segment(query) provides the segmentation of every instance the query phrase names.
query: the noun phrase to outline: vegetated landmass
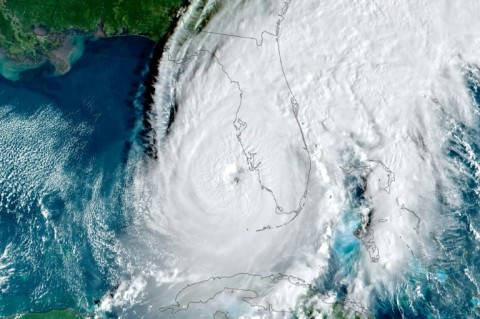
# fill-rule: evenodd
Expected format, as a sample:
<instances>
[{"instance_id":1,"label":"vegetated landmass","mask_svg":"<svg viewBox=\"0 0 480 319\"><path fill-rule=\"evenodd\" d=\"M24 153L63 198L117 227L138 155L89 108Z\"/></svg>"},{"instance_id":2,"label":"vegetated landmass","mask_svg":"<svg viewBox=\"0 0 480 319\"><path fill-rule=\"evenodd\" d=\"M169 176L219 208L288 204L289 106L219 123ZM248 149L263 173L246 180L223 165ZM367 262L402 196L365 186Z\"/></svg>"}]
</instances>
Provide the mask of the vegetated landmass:
<instances>
[{"instance_id":1,"label":"vegetated landmass","mask_svg":"<svg viewBox=\"0 0 480 319\"><path fill-rule=\"evenodd\" d=\"M0 47L4 49L9 57L19 61L27 59L33 62L52 55L52 51L63 46L66 38L61 34L67 30L89 31L98 35L111 36L121 34L145 35L155 40L160 39L167 31L185 0L0 0Z\"/></svg>"},{"instance_id":2,"label":"vegetated landmass","mask_svg":"<svg viewBox=\"0 0 480 319\"><path fill-rule=\"evenodd\" d=\"M65 309L63 310L54 310L46 312L33 313L19 314L5 317L7 319L83 319L87 317L69 309Z\"/></svg>"}]
</instances>

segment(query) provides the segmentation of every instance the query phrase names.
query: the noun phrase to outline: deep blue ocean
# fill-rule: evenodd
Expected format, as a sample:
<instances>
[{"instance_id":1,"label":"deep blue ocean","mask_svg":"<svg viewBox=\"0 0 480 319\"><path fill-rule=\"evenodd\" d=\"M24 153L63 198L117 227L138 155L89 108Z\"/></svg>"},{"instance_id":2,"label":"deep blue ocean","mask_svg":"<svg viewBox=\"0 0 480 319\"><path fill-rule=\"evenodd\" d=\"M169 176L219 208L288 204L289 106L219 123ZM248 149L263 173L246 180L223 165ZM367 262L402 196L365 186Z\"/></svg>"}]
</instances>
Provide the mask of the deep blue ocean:
<instances>
[{"instance_id":1,"label":"deep blue ocean","mask_svg":"<svg viewBox=\"0 0 480 319\"><path fill-rule=\"evenodd\" d=\"M51 64L23 72L18 82L0 78L0 317L12 314L70 308L82 313L93 313L97 302L118 285L122 269L118 261L119 239L130 224L130 213L126 206L133 165L146 156L140 132L143 128L143 85L155 43L145 38L129 36L86 41L83 53L67 74L55 77ZM450 202L442 197L445 192L441 184L437 185L439 200L438 214L451 217L441 232L431 233L430 238L438 253L434 263L412 255L409 269L400 281L392 283L393 293L374 292L371 311L374 318L480 318L478 287L480 268L480 250L474 230L480 228L479 208L480 172L477 164L480 153L480 129L460 123L448 123L445 128L449 133L444 152L456 173L455 185L461 192L461 204ZM363 180L350 176L345 182L350 191L348 208L342 218L343 226L338 229L332 249L333 258L329 266L329 275L315 283L320 291L335 291L340 299L347 295L347 286L339 279L354 278L363 245L354 234L361 222L358 212L362 206L368 206L362 187ZM468 72L465 79L472 98L480 108L480 80Z\"/></svg>"},{"instance_id":2,"label":"deep blue ocean","mask_svg":"<svg viewBox=\"0 0 480 319\"><path fill-rule=\"evenodd\" d=\"M53 66L47 65L22 73L20 80L15 82L0 78L0 316L29 311L39 312L51 309L71 308L81 312L92 312L97 300L115 285L116 239L128 223L128 213L123 210L124 190L128 182L128 162L143 155L131 145L138 145L138 133L142 118L142 107L138 99L154 43L146 38L129 36L86 41L83 55L74 64L70 72L61 76L53 76Z\"/></svg>"}]
</instances>

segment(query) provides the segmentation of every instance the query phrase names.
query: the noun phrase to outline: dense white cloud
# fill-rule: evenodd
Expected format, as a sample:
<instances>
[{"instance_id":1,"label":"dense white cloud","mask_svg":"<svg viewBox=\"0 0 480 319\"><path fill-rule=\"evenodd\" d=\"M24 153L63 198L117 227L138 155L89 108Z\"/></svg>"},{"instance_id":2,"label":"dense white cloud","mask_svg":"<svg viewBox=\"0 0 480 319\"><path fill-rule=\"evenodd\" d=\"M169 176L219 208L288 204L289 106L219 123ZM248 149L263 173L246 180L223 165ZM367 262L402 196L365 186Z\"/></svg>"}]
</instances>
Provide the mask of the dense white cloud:
<instances>
[{"instance_id":1,"label":"dense white cloud","mask_svg":"<svg viewBox=\"0 0 480 319\"><path fill-rule=\"evenodd\" d=\"M232 276L238 273L268 275L281 272L301 278L308 283L326 274L332 253L342 254L335 250L335 240L352 233L345 218L351 192L345 175L355 174L363 176L366 202L358 211L368 222L368 230L355 241L362 242L361 254L353 272L344 278L348 291L347 308L358 310L369 306L371 291L380 286L389 288L389 283L407 270L412 254L426 260L435 258L429 234L441 225L444 217L438 213L438 183L455 195L449 183L449 166L442 149L448 134L445 124L451 119L470 125L474 119L474 108L465 88L463 72L468 64L476 64L479 58L480 40L474 36L480 12L480 4L445 1L319 1L296 0L290 2L250 1L224 1L201 33L191 32L192 25L214 5L214 1L202 7L199 2L192 5L171 39L160 65L155 108L158 120L159 159L140 173L132 194L138 202L147 201L141 208L132 241L136 243L131 273L146 277L145 300L140 304L157 317L159 307L172 304L176 295L187 285L217 276ZM245 307L239 295L201 311L207 318L218 310L257 311L254 307ZM265 294L265 298L287 298L290 303L286 308L295 308L297 298L307 291L290 290L288 285ZM165 136L166 115L173 103L179 107L169 136ZM335 301L325 294L321 307ZM267 310L265 317L284 316ZM198 316L198 312L188 312L178 317ZM236 288L246 289L244 281Z\"/></svg>"}]
</instances>

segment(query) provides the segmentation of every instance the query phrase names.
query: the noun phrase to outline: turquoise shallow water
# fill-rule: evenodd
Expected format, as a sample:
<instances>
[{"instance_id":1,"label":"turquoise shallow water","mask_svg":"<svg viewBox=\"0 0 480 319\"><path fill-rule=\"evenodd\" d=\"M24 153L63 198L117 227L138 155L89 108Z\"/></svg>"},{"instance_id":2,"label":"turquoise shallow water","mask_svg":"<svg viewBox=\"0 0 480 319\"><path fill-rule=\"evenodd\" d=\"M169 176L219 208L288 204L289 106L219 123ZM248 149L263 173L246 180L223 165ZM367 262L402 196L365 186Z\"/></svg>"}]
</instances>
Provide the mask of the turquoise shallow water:
<instances>
[{"instance_id":1,"label":"turquoise shallow water","mask_svg":"<svg viewBox=\"0 0 480 319\"><path fill-rule=\"evenodd\" d=\"M127 190L130 183L131 165L143 159L141 133L143 117L138 97L154 43L142 37L120 37L86 42L84 53L65 76L54 76L52 67L47 65L40 68L23 72L18 82L0 79L0 316L23 312L41 312L53 309L71 308L82 313L94 312L96 301L113 291L120 281L119 275L124 269L118 263L120 239L130 224L130 213L124 204L129 200ZM442 198L443 190L438 185L439 214L451 216L449 225L439 225L446 230L430 236L440 255L433 263L413 256L401 279L373 292L370 311L375 318L480 318L478 287L480 268L480 250L474 229L479 229L479 174L476 163L480 155L479 118L470 128L462 123L446 128L450 133L444 152L458 173L455 183L461 194L460 200L453 204ZM359 263L364 245L354 234L361 223L359 210L369 205L360 178L348 177L345 182L347 193L347 203L335 233L326 275L314 283L318 291L333 292L341 299L348 296L347 283L362 271ZM480 107L479 81L471 74L466 74L466 83L474 101ZM115 312L104 316L119 317Z\"/></svg>"},{"instance_id":2,"label":"turquoise shallow water","mask_svg":"<svg viewBox=\"0 0 480 319\"><path fill-rule=\"evenodd\" d=\"M135 102L154 43L142 37L119 37L86 42L84 54L73 66L70 72L62 76L53 76L53 68L49 65L23 72L19 81L0 80L0 316L26 311L45 311L49 309L70 308L83 312L93 311L95 301L116 284L116 239L128 224L128 215L123 208L123 192L128 183L128 164L135 156L132 146L137 142L137 127L141 124L142 110Z\"/></svg>"}]
</instances>

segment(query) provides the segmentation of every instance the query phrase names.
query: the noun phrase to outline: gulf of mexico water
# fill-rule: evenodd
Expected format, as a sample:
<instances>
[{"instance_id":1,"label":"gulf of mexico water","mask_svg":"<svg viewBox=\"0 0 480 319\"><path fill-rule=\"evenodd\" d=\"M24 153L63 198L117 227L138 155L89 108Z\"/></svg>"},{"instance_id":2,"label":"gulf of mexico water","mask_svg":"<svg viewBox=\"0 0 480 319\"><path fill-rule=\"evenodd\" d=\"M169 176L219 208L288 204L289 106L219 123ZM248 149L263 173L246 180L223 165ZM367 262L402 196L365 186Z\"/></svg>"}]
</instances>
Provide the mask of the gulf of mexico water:
<instances>
[{"instance_id":1,"label":"gulf of mexico water","mask_svg":"<svg viewBox=\"0 0 480 319\"><path fill-rule=\"evenodd\" d=\"M0 316L26 312L41 312L53 309L70 308L83 313L93 311L97 300L116 284L116 253L117 239L128 224L129 217L123 206L124 189L129 182L129 163L143 156L134 146L138 141L138 128L141 124L142 112L138 99L149 58L155 44L146 38L129 36L86 41L83 55L66 75L54 76L53 66L47 65L22 73L19 80L14 82L0 77Z\"/></svg>"}]
</instances>

